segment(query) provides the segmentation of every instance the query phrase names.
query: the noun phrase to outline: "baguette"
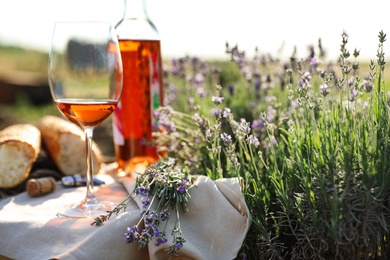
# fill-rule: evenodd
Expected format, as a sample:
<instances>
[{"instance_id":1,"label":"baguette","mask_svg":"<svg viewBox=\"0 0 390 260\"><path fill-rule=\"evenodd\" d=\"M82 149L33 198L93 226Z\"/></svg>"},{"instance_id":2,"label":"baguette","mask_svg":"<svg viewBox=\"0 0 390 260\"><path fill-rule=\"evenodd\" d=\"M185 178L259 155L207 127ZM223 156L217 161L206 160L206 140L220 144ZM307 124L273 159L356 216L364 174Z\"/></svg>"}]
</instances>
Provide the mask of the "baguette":
<instances>
[{"instance_id":1,"label":"baguette","mask_svg":"<svg viewBox=\"0 0 390 260\"><path fill-rule=\"evenodd\" d=\"M0 133L0 188L8 189L13 188L23 183L29 176L31 169L39 154L41 147L41 138L40 131L34 126L30 124L14 124L3 129Z\"/></svg>"},{"instance_id":2,"label":"baguette","mask_svg":"<svg viewBox=\"0 0 390 260\"><path fill-rule=\"evenodd\" d=\"M49 156L62 174L68 176L68 175L81 174L85 175L87 170L86 163L86 148L84 131L77 125L67 120L54 116L49 115L39 119L37 126L41 133L43 146L46 150ZM92 149L93 174L97 174L102 166L103 158L101 151L95 142L93 142Z\"/></svg>"}]
</instances>

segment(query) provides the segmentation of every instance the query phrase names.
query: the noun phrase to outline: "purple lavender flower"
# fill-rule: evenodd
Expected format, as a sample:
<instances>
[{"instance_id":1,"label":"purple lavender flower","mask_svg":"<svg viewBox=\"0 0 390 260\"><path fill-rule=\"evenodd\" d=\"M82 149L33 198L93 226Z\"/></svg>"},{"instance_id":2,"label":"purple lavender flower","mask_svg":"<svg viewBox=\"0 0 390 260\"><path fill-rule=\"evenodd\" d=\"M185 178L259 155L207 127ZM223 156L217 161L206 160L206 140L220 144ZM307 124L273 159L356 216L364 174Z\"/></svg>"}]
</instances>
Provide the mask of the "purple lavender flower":
<instances>
[{"instance_id":1,"label":"purple lavender flower","mask_svg":"<svg viewBox=\"0 0 390 260\"><path fill-rule=\"evenodd\" d=\"M301 78L298 82L298 92L302 93L300 94L305 94L311 86L310 84L311 74L309 72L305 72L301 77Z\"/></svg>"},{"instance_id":2,"label":"purple lavender flower","mask_svg":"<svg viewBox=\"0 0 390 260\"><path fill-rule=\"evenodd\" d=\"M150 192L150 187L146 186L148 187L146 187L142 185L138 186L140 187L137 187L135 191L137 195L138 195L148 196L149 190Z\"/></svg>"},{"instance_id":3,"label":"purple lavender flower","mask_svg":"<svg viewBox=\"0 0 390 260\"><path fill-rule=\"evenodd\" d=\"M160 237L162 233L162 232L159 231L156 226L153 226L152 231L153 231L153 235L156 237Z\"/></svg>"},{"instance_id":4,"label":"purple lavender flower","mask_svg":"<svg viewBox=\"0 0 390 260\"><path fill-rule=\"evenodd\" d=\"M124 239L127 243L131 243L139 239L140 235L138 231L137 225L136 227L135 225L131 227L132 228L127 227L127 231L124 235Z\"/></svg>"},{"instance_id":5,"label":"purple lavender flower","mask_svg":"<svg viewBox=\"0 0 390 260\"><path fill-rule=\"evenodd\" d=\"M150 199L148 198L144 199L142 199L142 204L144 209L148 208L148 207L150 204Z\"/></svg>"},{"instance_id":6,"label":"purple lavender flower","mask_svg":"<svg viewBox=\"0 0 390 260\"><path fill-rule=\"evenodd\" d=\"M251 130L251 129L248 122L243 118L240 121L240 127L242 131L246 134L249 134Z\"/></svg>"},{"instance_id":7,"label":"purple lavender flower","mask_svg":"<svg viewBox=\"0 0 390 260\"><path fill-rule=\"evenodd\" d=\"M187 189L187 185L188 181L185 179L181 179L183 180L178 180L177 185L178 183L177 191L180 193L185 193Z\"/></svg>"},{"instance_id":8,"label":"purple lavender flower","mask_svg":"<svg viewBox=\"0 0 390 260\"><path fill-rule=\"evenodd\" d=\"M257 79L256 81L255 79L254 86L256 92L260 91L261 87L261 80Z\"/></svg>"},{"instance_id":9,"label":"purple lavender flower","mask_svg":"<svg viewBox=\"0 0 390 260\"><path fill-rule=\"evenodd\" d=\"M357 94L358 96L358 91L357 90L353 88L352 90L351 88L351 92L350 101L355 101Z\"/></svg>"},{"instance_id":10,"label":"purple lavender flower","mask_svg":"<svg viewBox=\"0 0 390 260\"><path fill-rule=\"evenodd\" d=\"M158 222L158 217L159 217L157 213L155 212L157 211L149 211L145 216L145 226L151 225L157 222Z\"/></svg>"},{"instance_id":11,"label":"purple lavender flower","mask_svg":"<svg viewBox=\"0 0 390 260\"><path fill-rule=\"evenodd\" d=\"M316 68L319 63L319 61L316 57L312 57L314 58L311 58L310 62L310 66L311 64L313 68Z\"/></svg>"},{"instance_id":12,"label":"purple lavender flower","mask_svg":"<svg viewBox=\"0 0 390 260\"><path fill-rule=\"evenodd\" d=\"M178 192L181 193L185 193L185 188L181 186L180 185L177 189Z\"/></svg>"},{"instance_id":13,"label":"purple lavender flower","mask_svg":"<svg viewBox=\"0 0 390 260\"><path fill-rule=\"evenodd\" d=\"M202 84L204 81L204 77L201 73L197 73L194 78L195 83L198 84Z\"/></svg>"},{"instance_id":14,"label":"purple lavender flower","mask_svg":"<svg viewBox=\"0 0 390 260\"><path fill-rule=\"evenodd\" d=\"M160 211L160 220L163 221L167 221L165 220L169 219L170 214L168 209L164 209L161 213Z\"/></svg>"},{"instance_id":15,"label":"purple lavender flower","mask_svg":"<svg viewBox=\"0 0 390 260\"><path fill-rule=\"evenodd\" d=\"M307 80L308 82L311 78L311 76L310 72L306 71L302 76L302 80Z\"/></svg>"},{"instance_id":16,"label":"purple lavender flower","mask_svg":"<svg viewBox=\"0 0 390 260\"><path fill-rule=\"evenodd\" d=\"M175 75L179 75L181 70L180 67L180 63L177 59L173 59L172 61L171 59L171 63L173 67L172 69L172 73Z\"/></svg>"},{"instance_id":17,"label":"purple lavender flower","mask_svg":"<svg viewBox=\"0 0 390 260\"><path fill-rule=\"evenodd\" d=\"M252 128L255 132L259 132L259 133L265 128L264 121L261 119L257 119L253 121L251 126Z\"/></svg>"},{"instance_id":18,"label":"purple lavender flower","mask_svg":"<svg viewBox=\"0 0 390 260\"><path fill-rule=\"evenodd\" d=\"M355 82L355 78L354 77L350 77L347 81L348 86L351 86L349 87L353 86L354 82Z\"/></svg>"},{"instance_id":19,"label":"purple lavender flower","mask_svg":"<svg viewBox=\"0 0 390 260\"><path fill-rule=\"evenodd\" d=\"M323 84L319 86L320 90L320 93L324 96L328 95L330 93L329 88L327 84Z\"/></svg>"},{"instance_id":20,"label":"purple lavender flower","mask_svg":"<svg viewBox=\"0 0 390 260\"><path fill-rule=\"evenodd\" d=\"M207 129L205 133L206 138L208 139L212 139L213 135L211 129Z\"/></svg>"},{"instance_id":21,"label":"purple lavender flower","mask_svg":"<svg viewBox=\"0 0 390 260\"><path fill-rule=\"evenodd\" d=\"M175 244L175 246L177 249L178 250L182 248L183 246L184 245L180 242L179 242Z\"/></svg>"},{"instance_id":22,"label":"purple lavender flower","mask_svg":"<svg viewBox=\"0 0 390 260\"><path fill-rule=\"evenodd\" d=\"M192 97L191 96L188 100L188 104L191 106L193 106L195 103L195 99Z\"/></svg>"},{"instance_id":23,"label":"purple lavender flower","mask_svg":"<svg viewBox=\"0 0 390 260\"><path fill-rule=\"evenodd\" d=\"M222 133L220 136L225 145L227 145L231 143L232 142L232 138L229 134L225 133Z\"/></svg>"},{"instance_id":24,"label":"purple lavender flower","mask_svg":"<svg viewBox=\"0 0 390 260\"><path fill-rule=\"evenodd\" d=\"M155 110L154 109L153 114L156 119L160 119L165 117L169 117L169 115L171 112L172 108L169 106L167 106L163 109L159 110Z\"/></svg>"},{"instance_id":25,"label":"purple lavender flower","mask_svg":"<svg viewBox=\"0 0 390 260\"><path fill-rule=\"evenodd\" d=\"M164 232L162 233L158 236L157 235L157 240L155 244L155 246L160 246L162 244L166 243L168 240Z\"/></svg>"},{"instance_id":26,"label":"purple lavender flower","mask_svg":"<svg viewBox=\"0 0 390 260\"><path fill-rule=\"evenodd\" d=\"M301 87L303 87L304 84L302 80L299 80L298 82L298 86Z\"/></svg>"},{"instance_id":27,"label":"purple lavender flower","mask_svg":"<svg viewBox=\"0 0 390 260\"><path fill-rule=\"evenodd\" d=\"M203 87L199 87L197 90L197 95L201 98L202 98L206 97L206 93Z\"/></svg>"},{"instance_id":28,"label":"purple lavender flower","mask_svg":"<svg viewBox=\"0 0 390 260\"><path fill-rule=\"evenodd\" d=\"M205 122L204 118L199 115L199 113L195 113L192 118L192 119L196 124L197 126L202 127L205 123Z\"/></svg>"},{"instance_id":29,"label":"purple lavender flower","mask_svg":"<svg viewBox=\"0 0 390 260\"><path fill-rule=\"evenodd\" d=\"M211 116L217 119L221 118L222 114L222 110L218 108L212 108L211 111Z\"/></svg>"},{"instance_id":30,"label":"purple lavender flower","mask_svg":"<svg viewBox=\"0 0 390 260\"><path fill-rule=\"evenodd\" d=\"M373 88L373 82L369 80L364 80L362 84L363 88L366 92L371 92L371 91Z\"/></svg>"},{"instance_id":31,"label":"purple lavender flower","mask_svg":"<svg viewBox=\"0 0 390 260\"><path fill-rule=\"evenodd\" d=\"M224 99L224 97L220 97L214 96L212 98L212 102L216 105L218 105L222 103Z\"/></svg>"},{"instance_id":32,"label":"purple lavender flower","mask_svg":"<svg viewBox=\"0 0 390 260\"><path fill-rule=\"evenodd\" d=\"M260 144L259 140L258 139L258 138L253 135L249 135L248 139L247 139L249 144L252 145L257 148Z\"/></svg>"},{"instance_id":33,"label":"purple lavender flower","mask_svg":"<svg viewBox=\"0 0 390 260\"><path fill-rule=\"evenodd\" d=\"M271 106L268 106L267 109L267 113L268 111L266 118L267 122L271 122L274 121L275 117L277 113L277 110Z\"/></svg>"},{"instance_id":34,"label":"purple lavender flower","mask_svg":"<svg viewBox=\"0 0 390 260\"><path fill-rule=\"evenodd\" d=\"M222 117L224 118L228 118L229 116L230 114L231 116L231 109L229 108L224 108L223 112L222 113Z\"/></svg>"},{"instance_id":35,"label":"purple lavender flower","mask_svg":"<svg viewBox=\"0 0 390 260\"><path fill-rule=\"evenodd\" d=\"M270 138L269 139L271 144L274 145L276 144L276 138L274 136L270 136Z\"/></svg>"}]
</instances>

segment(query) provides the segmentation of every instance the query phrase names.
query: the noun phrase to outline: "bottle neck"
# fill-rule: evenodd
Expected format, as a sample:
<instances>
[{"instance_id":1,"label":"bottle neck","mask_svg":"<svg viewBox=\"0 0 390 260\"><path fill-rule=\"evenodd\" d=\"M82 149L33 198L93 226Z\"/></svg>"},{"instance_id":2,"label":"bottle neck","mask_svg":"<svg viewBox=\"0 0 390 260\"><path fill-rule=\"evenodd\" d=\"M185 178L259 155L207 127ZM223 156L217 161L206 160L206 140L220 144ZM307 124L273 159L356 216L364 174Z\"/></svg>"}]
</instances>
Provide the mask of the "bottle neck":
<instances>
[{"instance_id":1,"label":"bottle neck","mask_svg":"<svg viewBox=\"0 0 390 260\"><path fill-rule=\"evenodd\" d=\"M119 39L148 40L159 40L159 35L157 29L154 24L150 19L147 13L146 4L146 0L124 0L124 11L123 18L117 23L116 27L116 31Z\"/></svg>"},{"instance_id":2,"label":"bottle neck","mask_svg":"<svg viewBox=\"0 0 390 260\"><path fill-rule=\"evenodd\" d=\"M124 10L123 19L143 19L148 20L148 16L146 6L146 1L144 0L124 0Z\"/></svg>"}]
</instances>

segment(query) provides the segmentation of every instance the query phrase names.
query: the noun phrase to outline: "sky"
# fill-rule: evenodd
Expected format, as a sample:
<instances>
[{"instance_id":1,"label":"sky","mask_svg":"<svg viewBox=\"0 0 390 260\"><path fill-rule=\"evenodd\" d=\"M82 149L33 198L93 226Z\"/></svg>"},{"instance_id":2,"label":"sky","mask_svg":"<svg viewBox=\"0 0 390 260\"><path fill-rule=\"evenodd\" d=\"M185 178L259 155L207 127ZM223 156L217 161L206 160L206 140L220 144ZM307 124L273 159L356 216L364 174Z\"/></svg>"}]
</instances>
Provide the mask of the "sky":
<instances>
[{"instance_id":1,"label":"sky","mask_svg":"<svg viewBox=\"0 0 390 260\"><path fill-rule=\"evenodd\" d=\"M386 34L390 33L390 20L386 0L293 0L146 0L149 16L156 26L160 34L163 57L172 57L177 58L187 55L209 58L229 58L225 53L225 43L228 42L230 46L237 45L250 56L256 47L263 53L269 53L274 56L288 57L297 46L298 56L305 57L309 45L316 45L320 37L329 58L336 58L339 54L342 32L345 31L349 36L349 42L347 46L351 53L356 49L360 50L362 59L375 59L378 45L378 34L382 29ZM115 24L122 16L123 0L0 0L0 44L13 45L48 51L50 47L51 34L55 20L104 20ZM390 42L385 42L385 55L390 52Z\"/></svg>"}]
</instances>

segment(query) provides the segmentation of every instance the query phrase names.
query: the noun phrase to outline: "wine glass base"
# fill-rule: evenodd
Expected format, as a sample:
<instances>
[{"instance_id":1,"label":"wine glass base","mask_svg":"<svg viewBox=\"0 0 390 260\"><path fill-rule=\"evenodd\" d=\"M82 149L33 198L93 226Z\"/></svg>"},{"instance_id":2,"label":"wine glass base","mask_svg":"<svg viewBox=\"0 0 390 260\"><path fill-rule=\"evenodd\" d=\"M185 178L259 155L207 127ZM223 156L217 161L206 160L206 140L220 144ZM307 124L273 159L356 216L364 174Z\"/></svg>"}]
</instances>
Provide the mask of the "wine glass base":
<instances>
[{"instance_id":1,"label":"wine glass base","mask_svg":"<svg viewBox=\"0 0 390 260\"><path fill-rule=\"evenodd\" d=\"M57 214L58 217L71 218L94 218L98 217L102 215L106 215L108 211L111 211L115 206L113 203L109 202L103 202L105 201L95 204L83 205L79 203L72 204L61 208Z\"/></svg>"}]
</instances>

